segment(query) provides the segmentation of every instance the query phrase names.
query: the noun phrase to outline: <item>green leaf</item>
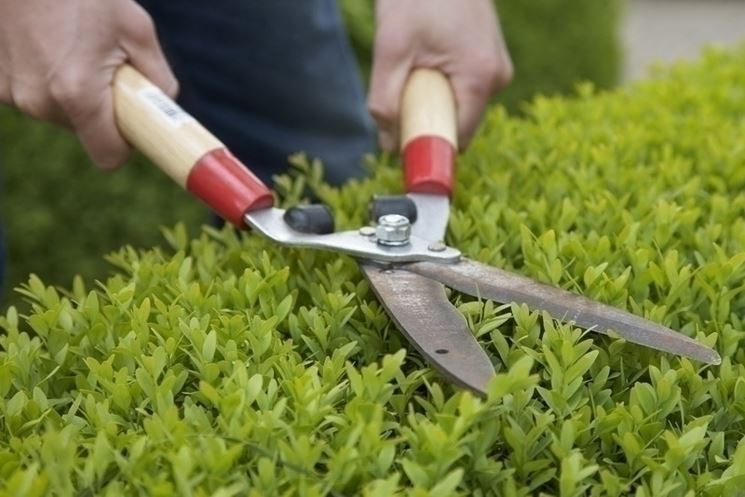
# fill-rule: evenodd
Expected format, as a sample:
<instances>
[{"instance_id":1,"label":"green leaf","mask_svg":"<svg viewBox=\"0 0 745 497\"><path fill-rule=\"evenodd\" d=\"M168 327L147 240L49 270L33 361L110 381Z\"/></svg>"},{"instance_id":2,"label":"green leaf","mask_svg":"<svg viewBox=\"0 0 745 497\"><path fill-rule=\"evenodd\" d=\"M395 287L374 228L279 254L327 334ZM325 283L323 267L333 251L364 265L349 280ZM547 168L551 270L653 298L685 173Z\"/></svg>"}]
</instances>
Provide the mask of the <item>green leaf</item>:
<instances>
[{"instance_id":1,"label":"green leaf","mask_svg":"<svg viewBox=\"0 0 745 497\"><path fill-rule=\"evenodd\" d=\"M430 490L430 497L447 497L453 495L461 481L463 476L463 471L461 468L457 468L449 473L434 486Z\"/></svg>"},{"instance_id":2,"label":"green leaf","mask_svg":"<svg viewBox=\"0 0 745 497\"><path fill-rule=\"evenodd\" d=\"M207 335L204 341L202 348L202 356L205 361L210 362L213 360L217 345L217 334L215 330L211 330Z\"/></svg>"}]
</instances>

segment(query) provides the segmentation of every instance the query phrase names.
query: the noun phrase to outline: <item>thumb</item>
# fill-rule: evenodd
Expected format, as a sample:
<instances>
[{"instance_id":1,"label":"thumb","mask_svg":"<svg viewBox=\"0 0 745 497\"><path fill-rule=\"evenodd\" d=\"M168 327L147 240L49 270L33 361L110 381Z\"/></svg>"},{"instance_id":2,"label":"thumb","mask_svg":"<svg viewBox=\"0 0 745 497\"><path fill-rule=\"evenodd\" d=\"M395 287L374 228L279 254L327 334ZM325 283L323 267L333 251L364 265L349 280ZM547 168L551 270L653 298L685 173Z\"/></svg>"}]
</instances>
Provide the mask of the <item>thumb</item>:
<instances>
[{"instance_id":1,"label":"thumb","mask_svg":"<svg viewBox=\"0 0 745 497\"><path fill-rule=\"evenodd\" d=\"M121 13L122 33L122 47L126 53L131 64L135 67L154 84L170 97L175 98L178 93L178 82L165 57L157 37L155 26L151 18L143 8L134 2L125 2L125 11Z\"/></svg>"},{"instance_id":2,"label":"thumb","mask_svg":"<svg viewBox=\"0 0 745 497\"><path fill-rule=\"evenodd\" d=\"M131 149L119 132L118 128L114 125L115 119L113 104L113 96L111 91L104 91L99 94L98 102L89 101L91 111L71 116L71 123L80 141L95 164L102 169L109 170L117 168L127 160Z\"/></svg>"}]
</instances>

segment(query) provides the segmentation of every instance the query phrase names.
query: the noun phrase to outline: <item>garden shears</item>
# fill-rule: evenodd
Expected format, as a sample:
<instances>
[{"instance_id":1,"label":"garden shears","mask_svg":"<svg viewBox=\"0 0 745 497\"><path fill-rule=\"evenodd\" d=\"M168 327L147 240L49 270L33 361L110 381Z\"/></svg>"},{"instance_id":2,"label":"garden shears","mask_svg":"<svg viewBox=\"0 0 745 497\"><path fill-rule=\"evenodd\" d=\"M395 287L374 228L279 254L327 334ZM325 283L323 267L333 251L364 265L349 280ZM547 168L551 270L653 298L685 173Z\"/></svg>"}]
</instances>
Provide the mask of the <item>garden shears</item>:
<instances>
[{"instance_id":1,"label":"garden shears","mask_svg":"<svg viewBox=\"0 0 745 497\"><path fill-rule=\"evenodd\" d=\"M355 257L382 305L407 339L437 371L453 382L483 395L495 373L492 363L467 326L466 321L448 299L445 288L502 303L526 304L529 308L547 312L554 318L594 332L620 337L635 344L717 365L721 360L716 351L680 333L622 310L556 287L463 257L460 251L444 244L454 180L454 165L457 152L456 129L456 103L448 80L440 71L418 68L411 73L402 95L401 148L407 196L375 199L372 209L375 226L363 226L355 230L334 232L329 212L318 206L299 206L285 210L274 208L272 192L228 151L221 142L130 65L118 69L113 85L115 111L118 125L124 137L178 183L227 220L240 228L250 228L282 245L332 251Z\"/></svg>"}]
</instances>

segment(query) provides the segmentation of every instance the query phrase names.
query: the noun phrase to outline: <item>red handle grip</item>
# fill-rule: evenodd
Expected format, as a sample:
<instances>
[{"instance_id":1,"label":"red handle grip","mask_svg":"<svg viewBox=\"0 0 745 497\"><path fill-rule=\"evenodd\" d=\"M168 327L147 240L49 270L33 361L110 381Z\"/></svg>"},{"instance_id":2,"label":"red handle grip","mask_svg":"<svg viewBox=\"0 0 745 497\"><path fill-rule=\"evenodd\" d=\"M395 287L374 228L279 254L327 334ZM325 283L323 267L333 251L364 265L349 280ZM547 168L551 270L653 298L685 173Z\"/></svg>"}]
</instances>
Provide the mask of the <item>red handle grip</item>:
<instances>
[{"instance_id":1,"label":"red handle grip","mask_svg":"<svg viewBox=\"0 0 745 497\"><path fill-rule=\"evenodd\" d=\"M251 172L224 147L210 152L203 156L191 170L188 176L186 186L187 190L210 206L216 213L236 226L240 227L244 225L244 215L250 211L273 206L273 197L269 189Z\"/></svg>"},{"instance_id":2,"label":"red handle grip","mask_svg":"<svg viewBox=\"0 0 745 497\"><path fill-rule=\"evenodd\" d=\"M402 100L401 135L402 153L406 190L411 192L451 195L454 184L454 172L457 147L456 130L456 113L455 98L448 80L441 72L429 69L416 69L410 76L404 89Z\"/></svg>"},{"instance_id":3,"label":"red handle grip","mask_svg":"<svg viewBox=\"0 0 745 497\"><path fill-rule=\"evenodd\" d=\"M450 195L453 189L454 179L455 149L449 141L439 136L420 136L408 142L403 151L404 176L406 189L409 192Z\"/></svg>"}]
</instances>

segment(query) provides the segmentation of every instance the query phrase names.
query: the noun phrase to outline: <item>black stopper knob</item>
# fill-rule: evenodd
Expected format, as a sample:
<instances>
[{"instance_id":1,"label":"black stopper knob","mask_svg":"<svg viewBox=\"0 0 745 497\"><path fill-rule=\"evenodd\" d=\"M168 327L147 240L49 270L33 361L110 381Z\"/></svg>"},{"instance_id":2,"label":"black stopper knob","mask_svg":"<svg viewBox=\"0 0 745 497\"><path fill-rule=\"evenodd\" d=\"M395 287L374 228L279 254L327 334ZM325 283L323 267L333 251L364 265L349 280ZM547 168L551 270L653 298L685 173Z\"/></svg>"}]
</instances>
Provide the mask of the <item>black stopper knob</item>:
<instances>
[{"instance_id":1,"label":"black stopper knob","mask_svg":"<svg viewBox=\"0 0 745 497\"><path fill-rule=\"evenodd\" d=\"M334 221L333 216L328 207L322 204L311 204L309 205L301 205L292 207L286 210L283 217L286 223L294 230L302 233L315 234L328 234L334 232Z\"/></svg>"},{"instance_id":2,"label":"black stopper knob","mask_svg":"<svg viewBox=\"0 0 745 497\"><path fill-rule=\"evenodd\" d=\"M369 213L371 221L375 223L384 215L395 214L408 218L409 222L413 224L417 219L417 211L416 206L411 199L404 195L390 196L376 195L370 204Z\"/></svg>"}]
</instances>

